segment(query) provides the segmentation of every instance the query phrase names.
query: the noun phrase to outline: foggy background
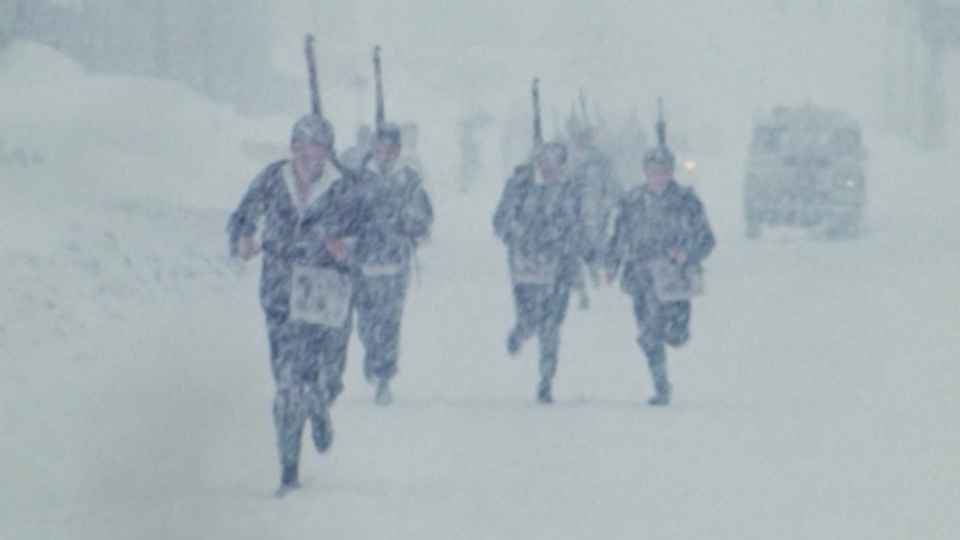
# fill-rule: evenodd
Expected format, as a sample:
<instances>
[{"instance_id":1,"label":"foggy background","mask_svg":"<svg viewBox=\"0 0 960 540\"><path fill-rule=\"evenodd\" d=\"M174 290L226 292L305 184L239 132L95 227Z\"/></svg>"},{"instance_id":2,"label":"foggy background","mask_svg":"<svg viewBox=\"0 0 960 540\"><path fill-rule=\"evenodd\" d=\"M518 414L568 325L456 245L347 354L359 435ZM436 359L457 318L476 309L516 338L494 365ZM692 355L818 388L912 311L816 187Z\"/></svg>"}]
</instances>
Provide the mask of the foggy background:
<instances>
[{"instance_id":1,"label":"foggy background","mask_svg":"<svg viewBox=\"0 0 960 540\"><path fill-rule=\"evenodd\" d=\"M134 2L120 0L0 1L0 48L19 38L34 39L60 49L94 72L167 77L181 81L248 114L297 114L308 106L302 48L304 33L316 34L325 111L338 128L343 149L351 142L355 125L372 120L371 53L374 43L383 46L387 110L393 120L412 120L439 111L450 121L420 128L435 175L454 176L437 155L455 157L456 121L478 114L489 115L495 123L485 128L487 146L496 145L510 116L529 114L529 85L533 75L542 78L545 126L549 135L560 127L580 89L608 121L637 115L648 127L653 121L655 97L665 96L671 125L695 138L699 146L741 152L752 119L775 105L809 102L841 108L877 129L888 129L926 149L937 149L956 135L960 90L956 3L937 0L853 0L839 4L816 0L642 1L607 0L586 6L574 1L529 1L447 2L438 0L388 1L145 0ZM505 163L489 173L503 177Z\"/></svg>"}]
</instances>

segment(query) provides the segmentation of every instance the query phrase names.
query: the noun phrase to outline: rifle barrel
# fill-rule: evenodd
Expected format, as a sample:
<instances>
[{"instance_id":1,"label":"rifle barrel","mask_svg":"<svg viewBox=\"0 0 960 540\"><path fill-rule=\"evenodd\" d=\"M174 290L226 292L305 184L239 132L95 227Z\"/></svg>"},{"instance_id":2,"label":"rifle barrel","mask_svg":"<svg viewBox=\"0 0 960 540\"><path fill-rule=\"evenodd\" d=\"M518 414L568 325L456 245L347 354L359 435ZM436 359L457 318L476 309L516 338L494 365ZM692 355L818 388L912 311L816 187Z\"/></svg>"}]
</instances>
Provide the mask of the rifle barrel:
<instances>
[{"instance_id":1,"label":"rifle barrel","mask_svg":"<svg viewBox=\"0 0 960 540\"><path fill-rule=\"evenodd\" d=\"M543 143L542 124L540 110L539 83L539 79L535 77L533 81L532 90L532 97L534 112L534 141L536 147Z\"/></svg>"},{"instance_id":2,"label":"rifle barrel","mask_svg":"<svg viewBox=\"0 0 960 540\"><path fill-rule=\"evenodd\" d=\"M313 34L307 34L305 41L305 54L307 62L310 92L311 106L311 112L315 115L322 116L322 110L319 91L316 60L313 46L314 38Z\"/></svg>"},{"instance_id":3,"label":"rifle barrel","mask_svg":"<svg viewBox=\"0 0 960 540\"><path fill-rule=\"evenodd\" d=\"M377 130L382 129L385 123L385 107L383 90L380 51L380 45L374 47L374 54L373 59L375 75L376 99L376 104L375 121Z\"/></svg>"}]
</instances>

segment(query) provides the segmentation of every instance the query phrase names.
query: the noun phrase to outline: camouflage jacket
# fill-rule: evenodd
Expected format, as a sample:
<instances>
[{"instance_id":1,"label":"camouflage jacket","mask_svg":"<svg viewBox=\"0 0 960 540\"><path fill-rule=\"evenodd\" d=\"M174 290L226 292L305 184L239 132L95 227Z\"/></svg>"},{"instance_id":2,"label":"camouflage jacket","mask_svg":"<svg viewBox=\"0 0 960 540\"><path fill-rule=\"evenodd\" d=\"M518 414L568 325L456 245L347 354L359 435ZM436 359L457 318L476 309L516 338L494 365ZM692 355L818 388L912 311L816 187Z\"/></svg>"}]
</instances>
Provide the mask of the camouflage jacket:
<instances>
[{"instance_id":1,"label":"camouflage jacket","mask_svg":"<svg viewBox=\"0 0 960 540\"><path fill-rule=\"evenodd\" d=\"M354 236L359 232L358 209L359 198L352 183L336 177L332 162L325 167L326 186L301 209L295 202L295 196L288 186L292 171L288 160L281 160L266 167L251 184L236 210L230 217L227 230L231 255L236 256L240 237L253 237L260 229L260 242L263 248L263 265L260 287L261 304L269 319L276 322L284 322L289 312L292 273L294 264L313 267L332 267L349 274L350 269L346 264L333 261L321 240L326 237L343 238Z\"/></svg>"},{"instance_id":2,"label":"camouflage jacket","mask_svg":"<svg viewBox=\"0 0 960 540\"><path fill-rule=\"evenodd\" d=\"M493 224L495 233L508 247L511 275L515 283L548 284L558 282L571 283L577 275L579 259L588 256L581 213L581 202L577 185L568 179L557 183L545 183L536 180L533 166L525 165L517 168L514 175L508 181L494 215Z\"/></svg>"},{"instance_id":3,"label":"camouflage jacket","mask_svg":"<svg viewBox=\"0 0 960 540\"><path fill-rule=\"evenodd\" d=\"M623 190L617 177L613 162L596 147L591 146L586 148L576 160L573 175L576 182L580 187L589 206L585 211L598 214L609 212L617 203L623 195Z\"/></svg>"},{"instance_id":4,"label":"camouflage jacket","mask_svg":"<svg viewBox=\"0 0 960 540\"><path fill-rule=\"evenodd\" d=\"M367 276L389 275L408 270L414 251L429 235L434 218L432 206L418 174L408 167L399 168L385 178L370 167L363 172L363 194L361 198L359 212L360 227L354 254L361 271Z\"/></svg>"},{"instance_id":5,"label":"camouflage jacket","mask_svg":"<svg viewBox=\"0 0 960 540\"><path fill-rule=\"evenodd\" d=\"M621 286L625 292L632 294L648 288L652 280L645 265L654 259L668 257L668 248L679 247L686 252L686 264L699 266L715 247L716 242L702 203L693 190L682 186L671 180L666 190L659 195L653 192L645 185L634 188L621 201L614 234L609 243L605 259L606 267L614 268L624 267L621 279Z\"/></svg>"}]
</instances>

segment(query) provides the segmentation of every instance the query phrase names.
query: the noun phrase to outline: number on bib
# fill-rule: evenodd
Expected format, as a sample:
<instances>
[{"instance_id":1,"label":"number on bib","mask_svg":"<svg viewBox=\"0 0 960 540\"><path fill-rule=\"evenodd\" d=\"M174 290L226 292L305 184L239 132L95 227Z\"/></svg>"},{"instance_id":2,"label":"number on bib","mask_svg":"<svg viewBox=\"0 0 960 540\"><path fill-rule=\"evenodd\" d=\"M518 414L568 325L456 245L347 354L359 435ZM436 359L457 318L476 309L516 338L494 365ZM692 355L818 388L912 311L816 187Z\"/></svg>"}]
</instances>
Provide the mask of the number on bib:
<instances>
[{"instance_id":1,"label":"number on bib","mask_svg":"<svg viewBox=\"0 0 960 540\"><path fill-rule=\"evenodd\" d=\"M556 276L559 261L559 257L541 253L537 253L525 256L519 250L515 250L512 255L511 260L511 264L514 281L518 283L539 284L552 284Z\"/></svg>"},{"instance_id":2,"label":"number on bib","mask_svg":"<svg viewBox=\"0 0 960 540\"><path fill-rule=\"evenodd\" d=\"M704 293L704 286L702 274L698 266L674 264L664 259L655 259L648 264L653 280L654 290L658 298L664 302L687 300Z\"/></svg>"},{"instance_id":3,"label":"number on bib","mask_svg":"<svg viewBox=\"0 0 960 540\"><path fill-rule=\"evenodd\" d=\"M342 327L346 321L349 314L352 287L350 277L335 270L324 268L314 268L294 265L293 270L290 303L290 320L299 321L331 327Z\"/></svg>"}]
</instances>

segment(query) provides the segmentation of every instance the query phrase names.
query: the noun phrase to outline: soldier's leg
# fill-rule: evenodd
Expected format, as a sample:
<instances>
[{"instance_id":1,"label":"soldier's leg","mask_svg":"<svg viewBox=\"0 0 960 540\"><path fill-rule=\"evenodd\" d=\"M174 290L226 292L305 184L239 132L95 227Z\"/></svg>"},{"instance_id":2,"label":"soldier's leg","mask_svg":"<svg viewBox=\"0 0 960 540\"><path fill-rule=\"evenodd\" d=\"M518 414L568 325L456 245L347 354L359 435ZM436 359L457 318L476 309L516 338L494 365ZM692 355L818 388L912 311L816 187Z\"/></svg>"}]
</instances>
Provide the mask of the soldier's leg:
<instances>
[{"instance_id":1,"label":"soldier's leg","mask_svg":"<svg viewBox=\"0 0 960 540\"><path fill-rule=\"evenodd\" d=\"M274 326L269 329L271 348L271 365L276 385L273 412L279 458L281 466L281 487L294 487L298 481L298 469L302 432L307 415L304 398L303 386L300 379L299 360L306 352L299 323L287 323Z\"/></svg>"},{"instance_id":2,"label":"soldier's leg","mask_svg":"<svg viewBox=\"0 0 960 540\"><path fill-rule=\"evenodd\" d=\"M308 345L310 358L316 358L317 362L304 371L307 415L311 422L311 433L316 450L321 453L327 451L333 442L333 428L329 413L329 409L333 398L330 393L331 384L330 380L341 376L341 344L348 334L344 328L315 327L315 332Z\"/></svg>"},{"instance_id":3,"label":"soldier's leg","mask_svg":"<svg viewBox=\"0 0 960 540\"><path fill-rule=\"evenodd\" d=\"M672 387L668 377L666 351L663 343L654 346L646 345L641 345L647 358L648 365L652 378L655 390L655 394L648 402L652 405L662 406L669 404L672 391Z\"/></svg>"},{"instance_id":4,"label":"soldier's leg","mask_svg":"<svg viewBox=\"0 0 960 540\"><path fill-rule=\"evenodd\" d=\"M541 323L539 327L540 357L539 367L540 379L538 386L538 401L546 403L552 402L552 383L557 370L560 340L560 330L566 315L571 289L568 284L558 283L548 290L540 302L541 314Z\"/></svg>"},{"instance_id":5,"label":"soldier's leg","mask_svg":"<svg viewBox=\"0 0 960 540\"><path fill-rule=\"evenodd\" d=\"M379 290L377 281L379 278L360 275L356 280L355 300L355 307L357 314L357 328L359 338L364 348L364 376L370 381L369 369L372 364L376 353L377 329L376 321L378 305L378 294Z\"/></svg>"},{"instance_id":6,"label":"soldier's leg","mask_svg":"<svg viewBox=\"0 0 960 540\"><path fill-rule=\"evenodd\" d=\"M543 285L525 284L513 284L513 292L516 322L508 337L508 353L517 354L520 350L522 343L534 335L538 327L538 296L542 294Z\"/></svg>"},{"instance_id":7,"label":"soldier's leg","mask_svg":"<svg viewBox=\"0 0 960 540\"><path fill-rule=\"evenodd\" d=\"M578 293L579 303L578 305L579 309L588 309L590 304L586 286L585 270L582 264L577 263L577 270L572 287Z\"/></svg>"},{"instance_id":8,"label":"soldier's leg","mask_svg":"<svg viewBox=\"0 0 960 540\"><path fill-rule=\"evenodd\" d=\"M370 330L373 340L372 354L368 355L364 370L369 381L387 383L396 375L398 368L401 323L409 279L409 273L402 272L395 275L381 278L377 285L377 305Z\"/></svg>"},{"instance_id":9,"label":"soldier's leg","mask_svg":"<svg viewBox=\"0 0 960 540\"><path fill-rule=\"evenodd\" d=\"M343 380L347 360L349 339L352 331L353 319L352 310L343 328L337 329L330 329L329 342L327 349L329 352L327 357L320 359L324 367L323 372L328 406L333 404L341 393L344 387Z\"/></svg>"},{"instance_id":10,"label":"soldier's leg","mask_svg":"<svg viewBox=\"0 0 960 540\"><path fill-rule=\"evenodd\" d=\"M685 344L690 338L689 326L691 311L691 302L688 300L683 301L664 303L661 312L661 317L663 321L663 337L666 344L676 348Z\"/></svg>"},{"instance_id":11,"label":"soldier's leg","mask_svg":"<svg viewBox=\"0 0 960 540\"><path fill-rule=\"evenodd\" d=\"M646 358L653 382L656 394L649 402L653 405L665 405L669 403L672 387L669 381L667 369L666 356L663 335L663 320L661 316L661 304L650 292L639 292L633 296L634 306L634 312L638 325L639 333L637 341Z\"/></svg>"}]
</instances>

